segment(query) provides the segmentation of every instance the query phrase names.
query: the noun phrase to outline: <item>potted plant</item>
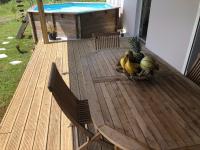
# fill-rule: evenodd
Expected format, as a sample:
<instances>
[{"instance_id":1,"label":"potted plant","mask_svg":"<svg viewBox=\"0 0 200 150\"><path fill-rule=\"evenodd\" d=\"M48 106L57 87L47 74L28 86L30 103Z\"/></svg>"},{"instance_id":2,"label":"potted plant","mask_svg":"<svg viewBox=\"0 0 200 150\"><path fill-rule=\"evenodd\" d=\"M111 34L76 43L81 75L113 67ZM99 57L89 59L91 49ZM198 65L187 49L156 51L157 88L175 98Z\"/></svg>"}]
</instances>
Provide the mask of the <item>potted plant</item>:
<instances>
[{"instance_id":1,"label":"potted plant","mask_svg":"<svg viewBox=\"0 0 200 150\"><path fill-rule=\"evenodd\" d=\"M48 31L48 35L50 40L56 40L57 34L57 32L53 25L49 24L48 25L48 29L47 27Z\"/></svg>"}]
</instances>

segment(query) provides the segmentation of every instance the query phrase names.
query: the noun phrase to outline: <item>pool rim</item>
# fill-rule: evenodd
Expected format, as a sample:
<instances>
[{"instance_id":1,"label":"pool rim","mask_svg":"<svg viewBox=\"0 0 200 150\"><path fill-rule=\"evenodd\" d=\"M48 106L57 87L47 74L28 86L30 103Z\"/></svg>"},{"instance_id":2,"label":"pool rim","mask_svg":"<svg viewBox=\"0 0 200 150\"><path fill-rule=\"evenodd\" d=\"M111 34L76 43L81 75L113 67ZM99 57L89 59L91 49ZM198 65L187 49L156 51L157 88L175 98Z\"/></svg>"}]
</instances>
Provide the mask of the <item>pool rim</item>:
<instances>
[{"instance_id":1,"label":"pool rim","mask_svg":"<svg viewBox=\"0 0 200 150\"><path fill-rule=\"evenodd\" d=\"M74 15L78 14L76 15L81 14L83 14L95 12L110 10L119 8L121 7L114 6L108 3L104 2L62 2L64 3L59 3L45 4L44 5L60 4L73 3L90 3L97 4L95 3L107 4L111 6L111 8L107 8L98 10L94 10L83 12L59 12L55 11L54 13L54 11L50 11L46 12L44 10L44 13L49 14L55 13L56 14L76 14ZM37 6L37 5L38 4L34 5L27 10L27 12L35 13L39 13L39 11L32 10Z\"/></svg>"}]
</instances>

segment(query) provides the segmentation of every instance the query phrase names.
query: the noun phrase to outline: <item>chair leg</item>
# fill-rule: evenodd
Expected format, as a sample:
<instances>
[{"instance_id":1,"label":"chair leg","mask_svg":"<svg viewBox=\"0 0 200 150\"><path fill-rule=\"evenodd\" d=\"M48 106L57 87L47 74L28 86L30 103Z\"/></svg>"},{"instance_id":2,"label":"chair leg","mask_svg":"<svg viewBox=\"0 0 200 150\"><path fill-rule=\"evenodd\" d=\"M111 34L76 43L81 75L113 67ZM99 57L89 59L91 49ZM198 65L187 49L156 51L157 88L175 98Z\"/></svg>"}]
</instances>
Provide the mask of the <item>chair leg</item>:
<instances>
[{"instance_id":1,"label":"chair leg","mask_svg":"<svg viewBox=\"0 0 200 150\"><path fill-rule=\"evenodd\" d=\"M86 142L79 147L79 150L86 150L87 148L92 142L97 140L101 138L101 134L99 132L97 133L91 138Z\"/></svg>"}]
</instances>

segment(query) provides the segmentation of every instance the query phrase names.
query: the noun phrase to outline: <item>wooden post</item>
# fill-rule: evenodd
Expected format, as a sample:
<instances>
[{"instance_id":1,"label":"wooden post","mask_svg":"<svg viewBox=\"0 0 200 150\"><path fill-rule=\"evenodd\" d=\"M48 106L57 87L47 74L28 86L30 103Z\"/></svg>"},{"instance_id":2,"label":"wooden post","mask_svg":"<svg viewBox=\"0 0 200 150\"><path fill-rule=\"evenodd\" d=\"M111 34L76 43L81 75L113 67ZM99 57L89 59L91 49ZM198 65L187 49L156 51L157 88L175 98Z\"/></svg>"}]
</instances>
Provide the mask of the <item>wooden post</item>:
<instances>
[{"instance_id":1,"label":"wooden post","mask_svg":"<svg viewBox=\"0 0 200 150\"><path fill-rule=\"evenodd\" d=\"M44 43L45 44L49 43L47 31L46 21L44 11L43 4L42 0L36 0L37 2L38 8L40 19L42 33L43 37Z\"/></svg>"},{"instance_id":2,"label":"wooden post","mask_svg":"<svg viewBox=\"0 0 200 150\"><path fill-rule=\"evenodd\" d=\"M33 17L33 13L31 12L29 12L28 15L30 23L32 30L33 39L36 44L38 41L38 37L37 36L35 22Z\"/></svg>"},{"instance_id":3,"label":"wooden post","mask_svg":"<svg viewBox=\"0 0 200 150\"><path fill-rule=\"evenodd\" d=\"M115 10L116 12L115 16L116 14L115 18L116 17L115 27L115 31L116 33L119 27L119 8L118 8Z\"/></svg>"}]
</instances>

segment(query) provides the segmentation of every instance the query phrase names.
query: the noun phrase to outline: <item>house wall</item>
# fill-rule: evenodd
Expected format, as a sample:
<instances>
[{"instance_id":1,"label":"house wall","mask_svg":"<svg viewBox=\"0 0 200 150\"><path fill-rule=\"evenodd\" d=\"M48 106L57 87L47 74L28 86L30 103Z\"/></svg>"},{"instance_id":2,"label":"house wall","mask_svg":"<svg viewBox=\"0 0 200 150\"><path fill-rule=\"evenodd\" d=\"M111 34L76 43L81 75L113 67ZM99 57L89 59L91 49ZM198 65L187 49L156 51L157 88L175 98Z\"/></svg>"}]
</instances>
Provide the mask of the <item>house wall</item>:
<instances>
[{"instance_id":1,"label":"house wall","mask_svg":"<svg viewBox=\"0 0 200 150\"><path fill-rule=\"evenodd\" d=\"M137 10L137 0L126 0L124 1L123 10L123 26L127 33L126 32L126 36L135 36L136 34L136 30L135 32L136 26Z\"/></svg>"},{"instance_id":2,"label":"house wall","mask_svg":"<svg viewBox=\"0 0 200 150\"><path fill-rule=\"evenodd\" d=\"M124 0L106 0L106 2L114 6L119 7L123 7Z\"/></svg>"},{"instance_id":3,"label":"house wall","mask_svg":"<svg viewBox=\"0 0 200 150\"><path fill-rule=\"evenodd\" d=\"M166 61L178 70L183 73L184 72L189 53L192 43L192 38L194 35L198 17L200 0L152 0L149 24L147 36L146 47L155 53Z\"/></svg>"},{"instance_id":4,"label":"house wall","mask_svg":"<svg viewBox=\"0 0 200 150\"><path fill-rule=\"evenodd\" d=\"M134 36L138 34L139 27L140 11L141 0L107 0L107 3L112 4L110 5L121 7L120 11L122 14L122 21L123 26L127 33L124 35L129 36Z\"/></svg>"}]
</instances>

